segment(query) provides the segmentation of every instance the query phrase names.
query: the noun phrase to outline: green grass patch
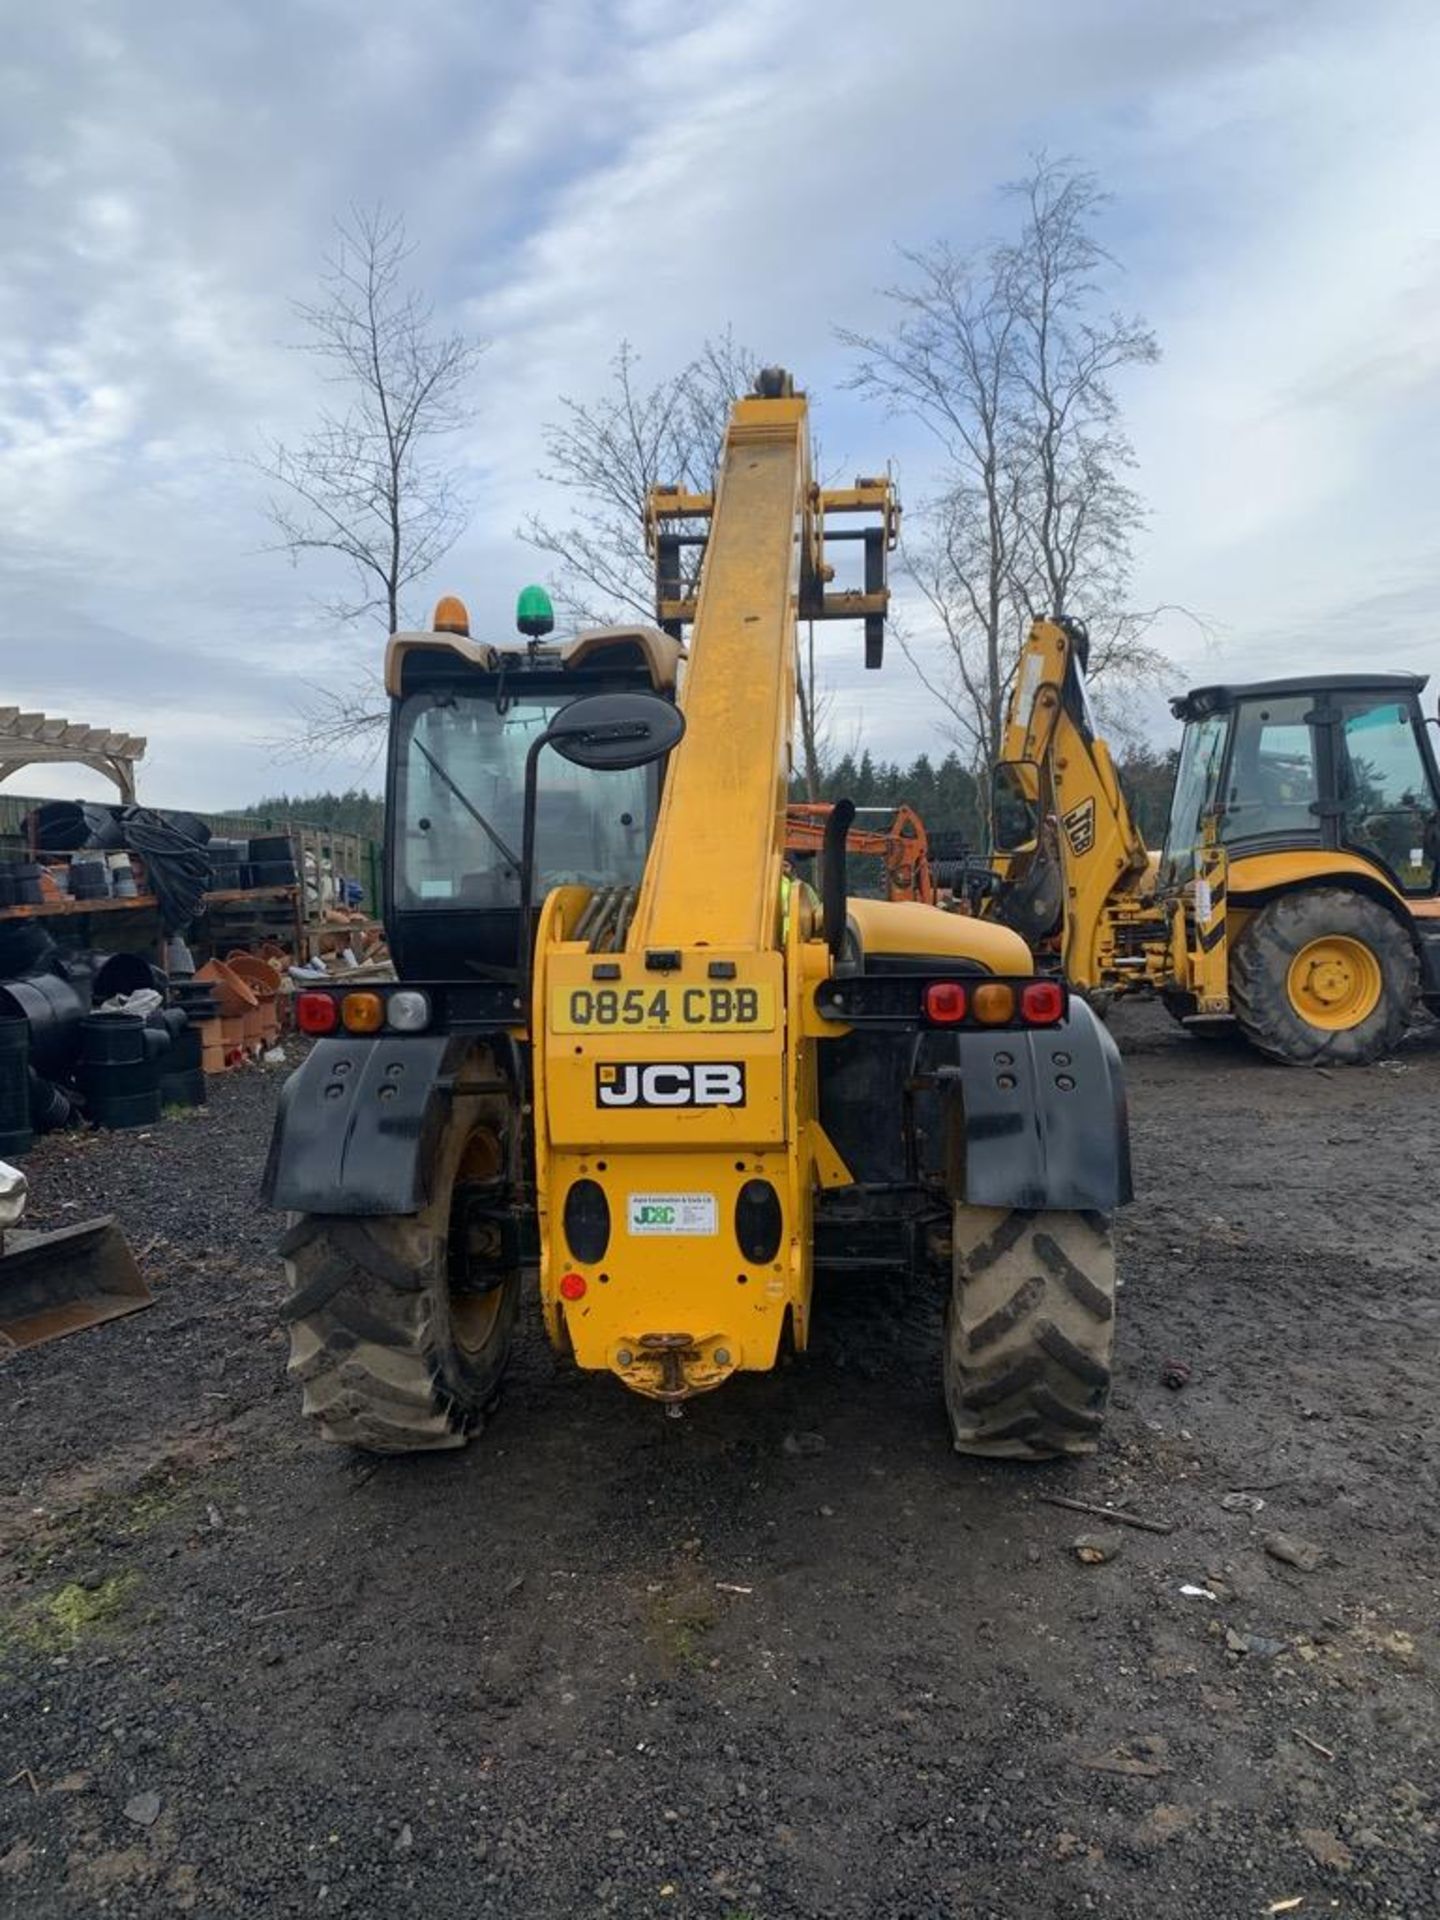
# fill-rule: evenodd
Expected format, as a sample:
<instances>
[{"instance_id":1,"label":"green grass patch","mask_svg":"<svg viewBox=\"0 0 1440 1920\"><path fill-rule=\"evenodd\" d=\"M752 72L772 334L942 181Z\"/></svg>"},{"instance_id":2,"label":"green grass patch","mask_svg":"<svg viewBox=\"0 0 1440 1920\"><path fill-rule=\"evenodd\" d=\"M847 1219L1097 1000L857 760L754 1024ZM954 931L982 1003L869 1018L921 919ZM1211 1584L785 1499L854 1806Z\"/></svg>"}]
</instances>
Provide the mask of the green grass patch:
<instances>
[{"instance_id":1,"label":"green grass patch","mask_svg":"<svg viewBox=\"0 0 1440 1920\"><path fill-rule=\"evenodd\" d=\"M6 1640L30 1651L53 1656L70 1652L90 1637L110 1630L124 1615L140 1582L138 1573L131 1571L108 1577L93 1587L70 1581L49 1594L23 1603L13 1611L8 1621L0 1625L0 1645Z\"/></svg>"}]
</instances>

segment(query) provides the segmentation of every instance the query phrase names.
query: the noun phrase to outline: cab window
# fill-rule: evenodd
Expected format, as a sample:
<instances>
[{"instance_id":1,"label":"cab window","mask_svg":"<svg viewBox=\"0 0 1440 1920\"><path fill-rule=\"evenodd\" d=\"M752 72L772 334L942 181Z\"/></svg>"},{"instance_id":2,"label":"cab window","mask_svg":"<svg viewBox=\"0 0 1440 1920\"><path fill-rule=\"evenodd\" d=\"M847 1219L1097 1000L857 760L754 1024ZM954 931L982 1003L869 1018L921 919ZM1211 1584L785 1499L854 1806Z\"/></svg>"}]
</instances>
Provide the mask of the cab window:
<instances>
[{"instance_id":1,"label":"cab window","mask_svg":"<svg viewBox=\"0 0 1440 1920\"><path fill-rule=\"evenodd\" d=\"M1228 715L1215 712L1189 724L1184 732L1162 859L1162 869L1171 884L1179 884L1194 876L1196 850L1202 838L1204 818L1214 806L1228 731Z\"/></svg>"},{"instance_id":2,"label":"cab window","mask_svg":"<svg viewBox=\"0 0 1440 1920\"><path fill-rule=\"evenodd\" d=\"M558 694L499 707L493 698L443 691L411 695L404 703L396 725L395 897L400 908L516 908L519 903L525 760L529 747L569 696ZM588 771L549 753L540 762L536 827L535 899L559 884L637 885L643 873L656 792L654 768L617 772Z\"/></svg>"},{"instance_id":3,"label":"cab window","mask_svg":"<svg viewBox=\"0 0 1440 1920\"><path fill-rule=\"evenodd\" d=\"M1337 777L1343 837L1347 845L1382 864L1405 892L1429 893L1435 891L1440 835L1436 797L1408 703L1358 696L1339 698Z\"/></svg>"},{"instance_id":4,"label":"cab window","mask_svg":"<svg viewBox=\"0 0 1440 1920\"><path fill-rule=\"evenodd\" d=\"M1313 696L1304 694L1273 699L1244 701L1236 709L1233 745L1225 788L1222 840L1230 842L1275 838L1291 841L1320 838L1319 790L1314 733L1306 718L1313 705Z\"/></svg>"}]
</instances>

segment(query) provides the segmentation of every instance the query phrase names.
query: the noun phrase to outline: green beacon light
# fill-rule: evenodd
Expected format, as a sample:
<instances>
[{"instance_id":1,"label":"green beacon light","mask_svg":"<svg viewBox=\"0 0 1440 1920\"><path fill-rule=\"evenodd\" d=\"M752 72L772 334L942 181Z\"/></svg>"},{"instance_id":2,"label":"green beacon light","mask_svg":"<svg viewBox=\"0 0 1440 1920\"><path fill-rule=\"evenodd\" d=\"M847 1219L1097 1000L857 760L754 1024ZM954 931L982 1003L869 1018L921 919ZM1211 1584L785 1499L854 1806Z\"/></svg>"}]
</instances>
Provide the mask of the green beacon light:
<instances>
[{"instance_id":1,"label":"green beacon light","mask_svg":"<svg viewBox=\"0 0 1440 1920\"><path fill-rule=\"evenodd\" d=\"M523 589L518 598L516 613L516 624L518 631L533 641L552 631L555 623L552 603L547 592L541 586L531 585Z\"/></svg>"}]
</instances>

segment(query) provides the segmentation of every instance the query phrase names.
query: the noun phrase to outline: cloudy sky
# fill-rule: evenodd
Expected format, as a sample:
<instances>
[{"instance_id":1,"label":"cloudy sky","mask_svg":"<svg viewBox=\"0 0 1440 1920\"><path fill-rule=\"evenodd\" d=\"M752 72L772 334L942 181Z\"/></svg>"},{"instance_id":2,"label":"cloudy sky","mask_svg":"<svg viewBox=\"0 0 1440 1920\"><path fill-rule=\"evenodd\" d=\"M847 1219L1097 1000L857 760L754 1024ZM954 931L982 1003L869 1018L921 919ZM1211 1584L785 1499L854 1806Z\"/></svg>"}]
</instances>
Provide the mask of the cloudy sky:
<instances>
[{"instance_id":1,"label":"cloudy sky","mask_svg":"<svg viewBox=\"0 0 1440 1920\"><path fill-rule=\"evenodd\" d=\"M269 748L309 683L337 684L376 663L379 633L338 630L318 609L331 582L268 552L258 490L243 461L265 432L296 433L314 413L314 367L295 352L291 301L309 296L336 212L381 199L408 219L416 276L448 320L491 341L476 381L474 430L456 453L476 502L473 522L432 585L465 594L477 622L507 631L514 592L538 567L514 530L529 509L553 507L537 477L540 430L561 394L595 393L623 336L659 376L728 324L767 359L793 367L817 401L826 455L844 473L895 459L907 498L927 489L923 440L849 396L834 327L879 328L900 247L983 240L1003 217L996 190L1041 145L1091 164L1116 196L1105 239L1127 270L1117 296L1151 320L1165 354L1124 391L1150 512L1137 593L1203 614L1161 627L1175 683L1357 662L1440 671L1436 445L1440 442L1440 13L1431 0L1184 0L892 0L883 8L843 0L344 0L74 0L44 10L9 1L0 74L0 643L1 699L148 734L145 798L221 809L318 774ZM932 705L898 658L881 682L859 669L859 635L826 629L840 727L888 756L942 745Z\"/></svg>"}]
</instances>

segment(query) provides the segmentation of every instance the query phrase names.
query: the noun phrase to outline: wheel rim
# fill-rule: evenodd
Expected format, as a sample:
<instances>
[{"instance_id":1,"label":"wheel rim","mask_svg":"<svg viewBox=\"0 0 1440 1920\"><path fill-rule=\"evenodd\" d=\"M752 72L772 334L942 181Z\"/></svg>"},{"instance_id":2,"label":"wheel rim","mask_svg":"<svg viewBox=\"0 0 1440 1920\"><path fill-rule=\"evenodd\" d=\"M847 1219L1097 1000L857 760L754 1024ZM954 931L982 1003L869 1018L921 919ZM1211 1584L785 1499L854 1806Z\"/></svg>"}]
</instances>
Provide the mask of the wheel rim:
<instances>
[{"instance_id":1,"label":"wheel rim","mask_svg":"<svg viewBox=\"0 0 1440 1920\"><path fill-rule=\"evenodd\" d=\"M1311 941L1296 954L1289 967L1287 985L1291 1006L1309 1025L1328 1030L1345 1030L1359 1025L1374 1012L1384 991L1380 965L1372 949L1358 938L1335 934Z\"/></svg>"},{"instance_id":2,"label":"wheel rim","mask_svg":"<svg viewBox=\"0 0 1440 1920\"><path fill-rule=\"evenodd\" d=\"M467 1355L474 1357L483 1351L494 1332L500 1313L508 1280L485 1294L463 1293L452 1290L450 1299L452 1327L456 1343Z\"/></svg>"}]
</instances>

